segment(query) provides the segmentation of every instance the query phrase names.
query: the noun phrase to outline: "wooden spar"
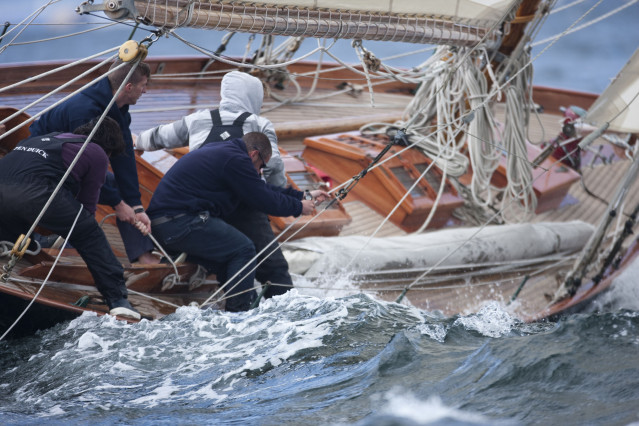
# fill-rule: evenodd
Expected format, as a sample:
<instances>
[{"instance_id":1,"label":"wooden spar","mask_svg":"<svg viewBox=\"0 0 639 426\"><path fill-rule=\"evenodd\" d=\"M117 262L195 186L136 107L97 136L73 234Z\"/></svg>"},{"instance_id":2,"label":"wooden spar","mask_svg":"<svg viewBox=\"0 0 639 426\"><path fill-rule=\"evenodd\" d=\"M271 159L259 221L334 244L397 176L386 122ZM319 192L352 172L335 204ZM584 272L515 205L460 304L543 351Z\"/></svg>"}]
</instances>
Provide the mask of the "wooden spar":
<instances>
[{"instance_id":1,"label":"wooden spar","mask_svg":"<svg viewBox=\"0 0 639 426\"><path fill-rule=\"evenodd\" d=\"M372 122L376 122L393 123L402 119L401 114L393 113L383 113L364 116L358 116L334 119L318 120L308 120L305 126L300 126L298 122L288 122L278 123L275 128L277 136L279 140L302 138L320 134L345 132L358 129L363 126Z\"/></svg>"},{"instance_id":2,"label":"wooden spar","mask_svg":"<svg viewBox=\"0 0 639 426\"><path fill-rule=\"evenodd\" d=\"M510 28L507 34L505 36L498 51L506 56L510 56L523 38L525 31L530 21L534 18L541 1L542 0L524 0L517 11L515 19L509 24Z\"/></svg>"},{"instance_id":3,"label":"wooden spar","mask_svg":"<svg viewBox=\"0 0 639 426\"><path fill-rule=\"evenodd\" d=\"M492 42L496 35L490 33L489 29L425 16L360 13L325 10L321 10L212 3L204 1L175 0L159 3L145 0L135 2L138 18L148 25L164 28L191 27L234 32L242 32L299 37L332 38L389 41L428 44L445 44L459 46L474 46L481 41Z\"/></svg>"}]
</instances>

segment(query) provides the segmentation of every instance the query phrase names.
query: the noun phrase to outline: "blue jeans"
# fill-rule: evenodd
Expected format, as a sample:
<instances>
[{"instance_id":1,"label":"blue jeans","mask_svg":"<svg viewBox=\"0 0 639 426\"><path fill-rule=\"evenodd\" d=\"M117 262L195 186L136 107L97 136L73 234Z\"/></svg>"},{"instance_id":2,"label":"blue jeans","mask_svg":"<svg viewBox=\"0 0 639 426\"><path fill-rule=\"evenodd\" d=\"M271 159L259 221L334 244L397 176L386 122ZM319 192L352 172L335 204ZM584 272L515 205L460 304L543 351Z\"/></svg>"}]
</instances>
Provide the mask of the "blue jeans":
<instances>
[{"instance_id":1,"label":"blue jeans","mask_svg":"<svg viewBox=\"0 0 639 426\"><path fill-rule=\"evenodd\" d=\"M254 246L250 239L220 218L209 216L208 212L197 214L188 214L157 225L152 226L153 235L169 254L176 255L182 252L188 253L187 260L201 265L217 275L218 281L223 284L227 296L233 296L226 300L226 310L232 312L247 311L257 296L253 289L255 274L254 270L255 262L251 261L256 254ZM229 281L239 270L243 270L233 280Z\"/></svg>"},{"instance_id":2,"label":"blue jeans","mask_svg":"<svg viewBox=\"0 0 639 426\"><path fill-rule=\"evenodd\" d=\"M143 254L152 251L154 247L152 240L147 236L143 235L136 227L127 222L123 222L116 218L116 223L126 251L129 261L134 262ZM107 172L106 181L111 186L118 187L112 172ZM98 204L105 204L103 200L99 199Z\"/></svg>"},{"instance_id":3,"label":"blue jeans","mask_svg":"<svg viewBox=\"0 0 639 426\"><path fill-rule=\"evenodd\" d=\"M278 242L274 242L257 260L258 263L262 262L258 267L256 271L256 279L263 284L270 280L271 286L264 292L264 299L285 293L293 286L291 277L288 271L289 266L280 248ZM229 218L225 218L225 221L239 230L251 240L255 246L257 254L275 239L268 217L265 213L252 209L245 205L240 205Z\"/></svg>"}]
</instances>

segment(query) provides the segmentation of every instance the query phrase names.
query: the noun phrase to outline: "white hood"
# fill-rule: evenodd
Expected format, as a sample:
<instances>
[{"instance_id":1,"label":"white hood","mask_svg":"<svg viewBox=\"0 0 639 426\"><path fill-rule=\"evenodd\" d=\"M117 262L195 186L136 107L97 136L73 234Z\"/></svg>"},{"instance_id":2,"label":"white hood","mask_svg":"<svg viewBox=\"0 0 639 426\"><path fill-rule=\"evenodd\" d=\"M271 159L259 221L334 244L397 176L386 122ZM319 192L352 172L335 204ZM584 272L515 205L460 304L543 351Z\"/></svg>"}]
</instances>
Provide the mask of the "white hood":
<instances>
[{"instance_id":1,"label":"white hood","mask_svg":"<svg viewBox=\"0 0 639 426\"><path fill-rule=\"evenodd\" d=\"M259 115L263 102L264 92L262 82L257 78L243 72L233 71L228 73L223 77L221 85L221 96L220 109L227 111L247 111L253 114Z\"/></svg>"}]
</instances>

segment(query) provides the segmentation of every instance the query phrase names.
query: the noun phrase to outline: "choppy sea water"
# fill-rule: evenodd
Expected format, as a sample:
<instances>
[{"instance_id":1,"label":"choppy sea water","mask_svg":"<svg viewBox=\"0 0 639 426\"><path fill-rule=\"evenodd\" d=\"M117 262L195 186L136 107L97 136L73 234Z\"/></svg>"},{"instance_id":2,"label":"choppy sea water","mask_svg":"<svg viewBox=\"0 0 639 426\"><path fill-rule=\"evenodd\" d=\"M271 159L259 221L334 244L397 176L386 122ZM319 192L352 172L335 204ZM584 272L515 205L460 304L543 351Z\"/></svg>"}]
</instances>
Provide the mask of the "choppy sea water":
<instances>
[{"instance_id":1,"label":"choppy sea water","mask_svg":"<svg viewBox=\"0 0 639 426\"><path fill-rule=\"evenodd\" d=\"M554 321L526 324L510 316L497 302L490 302L477 314L450 318L361 295L339 298L307 296L295 290L265 302L251 312L238 314L184 307L163 320L130 325L108 316L85 315L28 338L0 342L0 424L231 424L370 425L579 424L626 425L639 421L639 292L636 277L639 262L615 283L612 289L586 311Z\"/></svg>"}]
</instances>

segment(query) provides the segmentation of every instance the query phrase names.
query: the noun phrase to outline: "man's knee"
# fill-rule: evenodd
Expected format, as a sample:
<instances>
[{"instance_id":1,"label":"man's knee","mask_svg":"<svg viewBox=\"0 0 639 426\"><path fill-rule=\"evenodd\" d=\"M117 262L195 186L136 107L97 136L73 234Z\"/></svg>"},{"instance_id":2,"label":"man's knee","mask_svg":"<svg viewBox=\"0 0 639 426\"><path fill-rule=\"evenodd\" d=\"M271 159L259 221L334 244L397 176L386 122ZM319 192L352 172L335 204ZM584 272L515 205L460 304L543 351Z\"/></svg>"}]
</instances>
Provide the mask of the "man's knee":
<instances>
[{"instance_id":1,"label":"man's knee","mask_svg":"<svg viewBox=\"0 0 639 426\"><path fill-rule=\"evenodd\" d=\"M243 238L236 248L235 255L243 259L249 260L254 258L256 255L256 250L255 246L251 240L247 238Z\"/></svg>"}]
</instances>

